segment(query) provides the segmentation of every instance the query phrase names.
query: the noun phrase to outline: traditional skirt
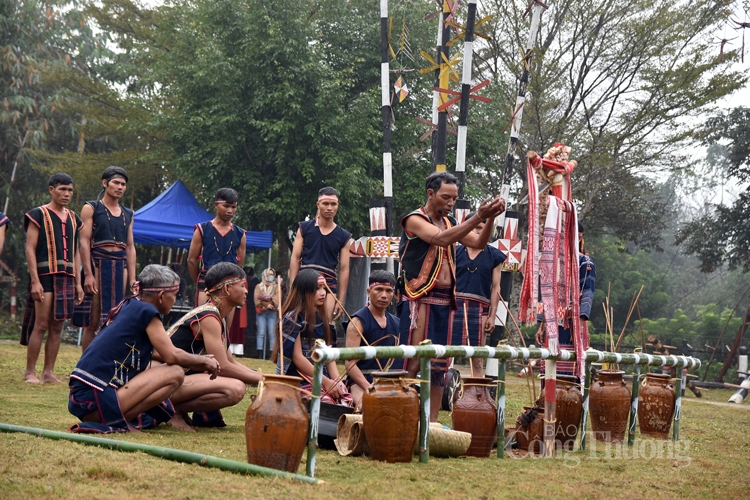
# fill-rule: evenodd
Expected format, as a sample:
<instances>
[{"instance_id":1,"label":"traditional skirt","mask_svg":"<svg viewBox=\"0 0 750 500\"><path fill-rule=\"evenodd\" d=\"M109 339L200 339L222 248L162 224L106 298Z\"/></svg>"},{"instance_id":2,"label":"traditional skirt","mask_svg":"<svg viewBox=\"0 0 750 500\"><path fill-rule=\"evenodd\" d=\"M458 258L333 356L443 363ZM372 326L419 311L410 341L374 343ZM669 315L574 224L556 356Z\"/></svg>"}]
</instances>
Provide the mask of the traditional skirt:
<instances>
[{"instance_id":1,"label":"traditional skirt","mask_svg":"<svg viewBox=\"0 0 750 500\"><path fill-rule=\"evenodd\" d=\"M450 345L477 346L485 346L485 338L483 316L487 315L489 311L489 305L487 301L478 298L462 296L457 293L457 310L451 312L451 318Z\"/></svg>"},{"instance_id":2,"label":"traditional skirt","mask_svg":"<svg viewBox=\"0 0 750 500\"><path fill-rule=\"evenodd\" d=\"M124 298L126 260L126 250L110 252L94 248L91 257L100 297L100 312L99 325L103 325L110 310L116 307ZM72 320L73 325L79 327L88 327L91 323L91 311L93 295L86 294L82 303L75 308Z\"/></svg>"},{"instance_id":3,"label":"traditional skirt","mask_svg":"<svg viewBox=\"0 0 750 500\"><path fill-rule=\"evenodd\" d=\"M416 326L421 305L425 304L425 329L424 340L431 340L433 345L450 345L449 331L451 327L451 306L453 299L453 288L434 288L422 297L415 300L409 300L410 322L409 340L408 345L412 344L411 340L412 334ZM444 387L446 383L446 374L453 358L432 358L431 363L431 384L437 386Z\"/></svg>"},{"instance_id":4,"label":"traditional skirt","mask_svg":"<svg viewBox=\"0 0 750 500\"><path fill-rule=\"evenodd\" d=\"M54 285L53 298L54 302L53 307L55 321L62 321L71 319L73 314L75 293L75 276L59 273L52 275ZM23 321L21 335L20 344L26 346L33 331L35 323L35 302L31 296L29 283L29 291Z\"/></svg>"}]
</instances>

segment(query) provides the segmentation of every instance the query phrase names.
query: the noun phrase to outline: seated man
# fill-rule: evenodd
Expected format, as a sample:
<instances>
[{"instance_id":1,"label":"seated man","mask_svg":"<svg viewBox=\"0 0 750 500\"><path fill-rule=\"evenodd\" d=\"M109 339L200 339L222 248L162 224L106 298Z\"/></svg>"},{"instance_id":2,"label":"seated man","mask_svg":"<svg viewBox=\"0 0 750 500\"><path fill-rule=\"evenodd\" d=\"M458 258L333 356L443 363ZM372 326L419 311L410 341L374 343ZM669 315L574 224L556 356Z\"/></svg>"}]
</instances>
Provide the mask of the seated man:
<instances>
[{"instance_id":1,"label":"seated man","mask_svg":"<svg viewBox=\"0 0 750 500\"><path fill-rule=\"evenodd\" d=\"M184 383L183 365L208 374L209 378L216 378L219 372L219 364L213 357L189 354L173 346L162 324L160 316L169 312L175 302L180 278L166 266L150 265L143 269L136 284L139 294L126 299L110 312L105 323L82 356L71 374L68 410L82 421L70 428L71 432L100 433L127 432L132 428L151 428L164 421L178 428L187 428L171 420L175 410L168 398ZM154 349L158 350L166 364L148 368Z\"/></svg>"},{"instance_id":2,"label":"seated man","mask_svg":"<svg viewBox=\"0 0 750 500\"><path fill-rule=\"evenodd\" d=\"M185 418L187 412L193 412L192 424L201 427L222 427L226 425L219 410L225 407L235 405L243 399L246 392L246 384L257 384L260 380L260 375L253 370L235 361L227 343L226 319L230 312L245 303L247 292L245 271L234 263L220 262L211 267L205 276L206 292L208 299L206 303L194 309L178 320L170 329L172 343L181 350L195 354L210 354L217 360L222 368L222 375L214 379L205 373L191 370L187 371L184 384L174 392L171 398L176 410L175 419L190 420Z\"/></svg>"},{"instance_id":3,"label":"seated man","mask_svg":"<svg viewBox=\"0 0 750 500\"><path fill-rule=\"evenodd\" d=\"M369 276L369 286L367 290L368 300L368 305L353 314L352 319L347 328L346 347L375 346L393 346L397 344L399 328L399 320L385 309L392 303L396 282L395 278L392 273L382 270L376 270ZM379 371L384 371L389 361L382 359L346 360L346 368L348 375L348 388L357 407L365 391L371 386L373 379L371 373Z\"/></svg>"}]
</instances>

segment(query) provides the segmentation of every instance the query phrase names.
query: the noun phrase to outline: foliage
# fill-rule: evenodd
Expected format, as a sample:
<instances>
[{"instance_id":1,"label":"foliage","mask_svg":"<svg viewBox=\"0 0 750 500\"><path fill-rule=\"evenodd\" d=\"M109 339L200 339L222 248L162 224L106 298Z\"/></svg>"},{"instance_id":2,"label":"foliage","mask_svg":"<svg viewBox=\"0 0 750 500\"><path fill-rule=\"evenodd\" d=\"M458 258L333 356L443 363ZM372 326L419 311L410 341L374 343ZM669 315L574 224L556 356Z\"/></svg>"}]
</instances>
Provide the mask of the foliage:
<instances>
[{"instance_id":1,"label":"foliage","mask_svg":"<svg viewBox=\"0 0 750 500\"><path fill-rule=\"evenodd\" d=\"M706 205L704 213L687 223L678 235L677 242L685 244L685 251L698 257L701 263L701 272L711 272L726 263L732 269L741 267L744 273L750 271L750 247L747 243L750 239L750 185L746 182L750 171L750 108L739 107L708 120L702 131L702 136L706 144L726 143L723 149L722 173L744 189L731 204L720 203Z\"/></svg>"}]
</instances>

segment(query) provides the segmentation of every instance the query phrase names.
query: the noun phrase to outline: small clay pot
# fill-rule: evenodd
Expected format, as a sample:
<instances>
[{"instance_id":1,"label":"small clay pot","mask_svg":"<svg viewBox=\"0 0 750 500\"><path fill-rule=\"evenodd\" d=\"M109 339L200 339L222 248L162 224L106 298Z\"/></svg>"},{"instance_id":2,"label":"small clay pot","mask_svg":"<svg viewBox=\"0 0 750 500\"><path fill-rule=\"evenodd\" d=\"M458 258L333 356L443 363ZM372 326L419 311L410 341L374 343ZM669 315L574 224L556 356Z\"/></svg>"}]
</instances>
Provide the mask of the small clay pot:
<instances>
[{"instance_id":1,"label":"small clay pot","mask_svg":"<svg viewBox=\"0 0 750 500\"><path fill-rule=\"evenodd\" d=\"M557 447L561 446L565 449L572 450L574 446L580 423L583 409L581 392L577 377L562 375L558 375L556 387L556 434L555 439Z\"/></svg>"},{"instance_id":2,"label":"small clay pot","mask_svg":"<svg viewBox=\"0 0 750 500\"><path fill-rule=\"evenodd\" d=\"M540 409L532 423L525 427L521 426L521 419L519 415L516 424L516 431L515 438L519 449L539 454L542 454L544 431L544 410ZM532 407L524 407L524 413L530 411Z\"/></svg>"},{"instance_id":3,"label":"small clay pot","mask_svg":"<svg viewBox=\"0 0 750 500\"><path fill-rule=\"evenodd\" d=\"M364 394L362 400L362 415L363 427L370 449L371 457L376 460L391 462L411 462L418 435L419 421L419 397L415 389L403 379L407 376L407 371L396 371L392 372L373 372L373 385Z\"/></svg>"},{"instance_id":4,"label":"small clay pot","mask_svg":"<svg viewBox=\"0 0 750 500\"><path fill-rule=\"evenodd\" d=\"M304 449L307 443L307 435L309 427L309 416L301 398L299 388L302 378L279 375L264 375L264 389L254 400L246 414L245 428L248 463L295 473L299 466Z\"/></svg>"},{"instance_id":5,"label":"small clay pot","mask_svg":"<svg viewBox=\"0 0 750 500\"><path fill-rule=\"evenodd\" d=\"M645 378L640 388L638 410L638 420L641 434L647 435L661 439L669 439L669 434L674 412L675 397L674 388L670 380L670 375L653 373L647 373Z\"/></svg>"},{"instance_id":6,"label":"small clay pot","mask_svg":"<svg viewBox=\"0 0 750 500\"><path fill-rule=\"evenodd\" d=\"M623 379L624 371L599 370L597 374L597 379L592 383L590 391L590 408L592 427L595 439L601 442L609 442L616 443L623 442L627 427L630 408L630 393Z\"/></svg>"},{"instance_id":7,"label":"small clay pot","mask_svg":"<svg viewBox=\"0 0 750 500\"><path fill-rule=\"evenodd\" d=\"M471 445L465 454L468 456L484 458L489 457L494 443L497 437L497 407L490 395L489 386L493 383L492 379L467 377L463 379L463 394L453 405L452 420L454 430L467 432L472 435Z\"/></svg>"}]
</instances>

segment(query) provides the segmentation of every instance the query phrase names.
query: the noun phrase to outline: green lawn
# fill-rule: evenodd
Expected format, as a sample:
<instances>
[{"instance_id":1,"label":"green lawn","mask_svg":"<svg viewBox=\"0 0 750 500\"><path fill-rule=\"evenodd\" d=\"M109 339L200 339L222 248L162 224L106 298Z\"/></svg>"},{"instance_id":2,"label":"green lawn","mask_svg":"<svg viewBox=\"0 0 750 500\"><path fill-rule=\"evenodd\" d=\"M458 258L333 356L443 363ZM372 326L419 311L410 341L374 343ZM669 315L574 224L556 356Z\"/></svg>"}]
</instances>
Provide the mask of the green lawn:
<instances>
[{"instance_id":1,"label":"green lawn","mask_svg":"<svg viewBox=\"0 0 750 500\"><path fill-rule=\"evenodd\" d=\"M705 391L701 401L689 394L683 401L681 440L678 444L637 436L635 447L606 447L600 443L585 452L569 452L552 459L503 459L433 459L421 465L416 457L410 464L384 464L364 458L345 458L332 451L319 451L316 474L325 484L309 485L285 480L246 476L164 460L138 453L126 453L21 434L0 434L0 498L225 498L300 498L312 499L355 498L570 498L742 498L747 495L750 454L750 402L735 407L707 404L703 401L725 402L731 391ZM67 411L67 386L35 386L22 382L26 350L16 343L0 343L0 422L63 431L76 421ZM143 433L123 434L107 437L192 451L245 462L244 413L249 403L248 397L235 407L224 411L227 428L186 433L163 426ZM507 418L514 419L529 400L524 380L509 376ZM80 355L77 348L62 346L55 373L61 377L71 371ZM269 373L273 368L269 362L241 360L250 366ZM450 415L441 413L441 422L450 423ZM299 471L304 473L305 457Z\"/></svg>"}]
</instances>

